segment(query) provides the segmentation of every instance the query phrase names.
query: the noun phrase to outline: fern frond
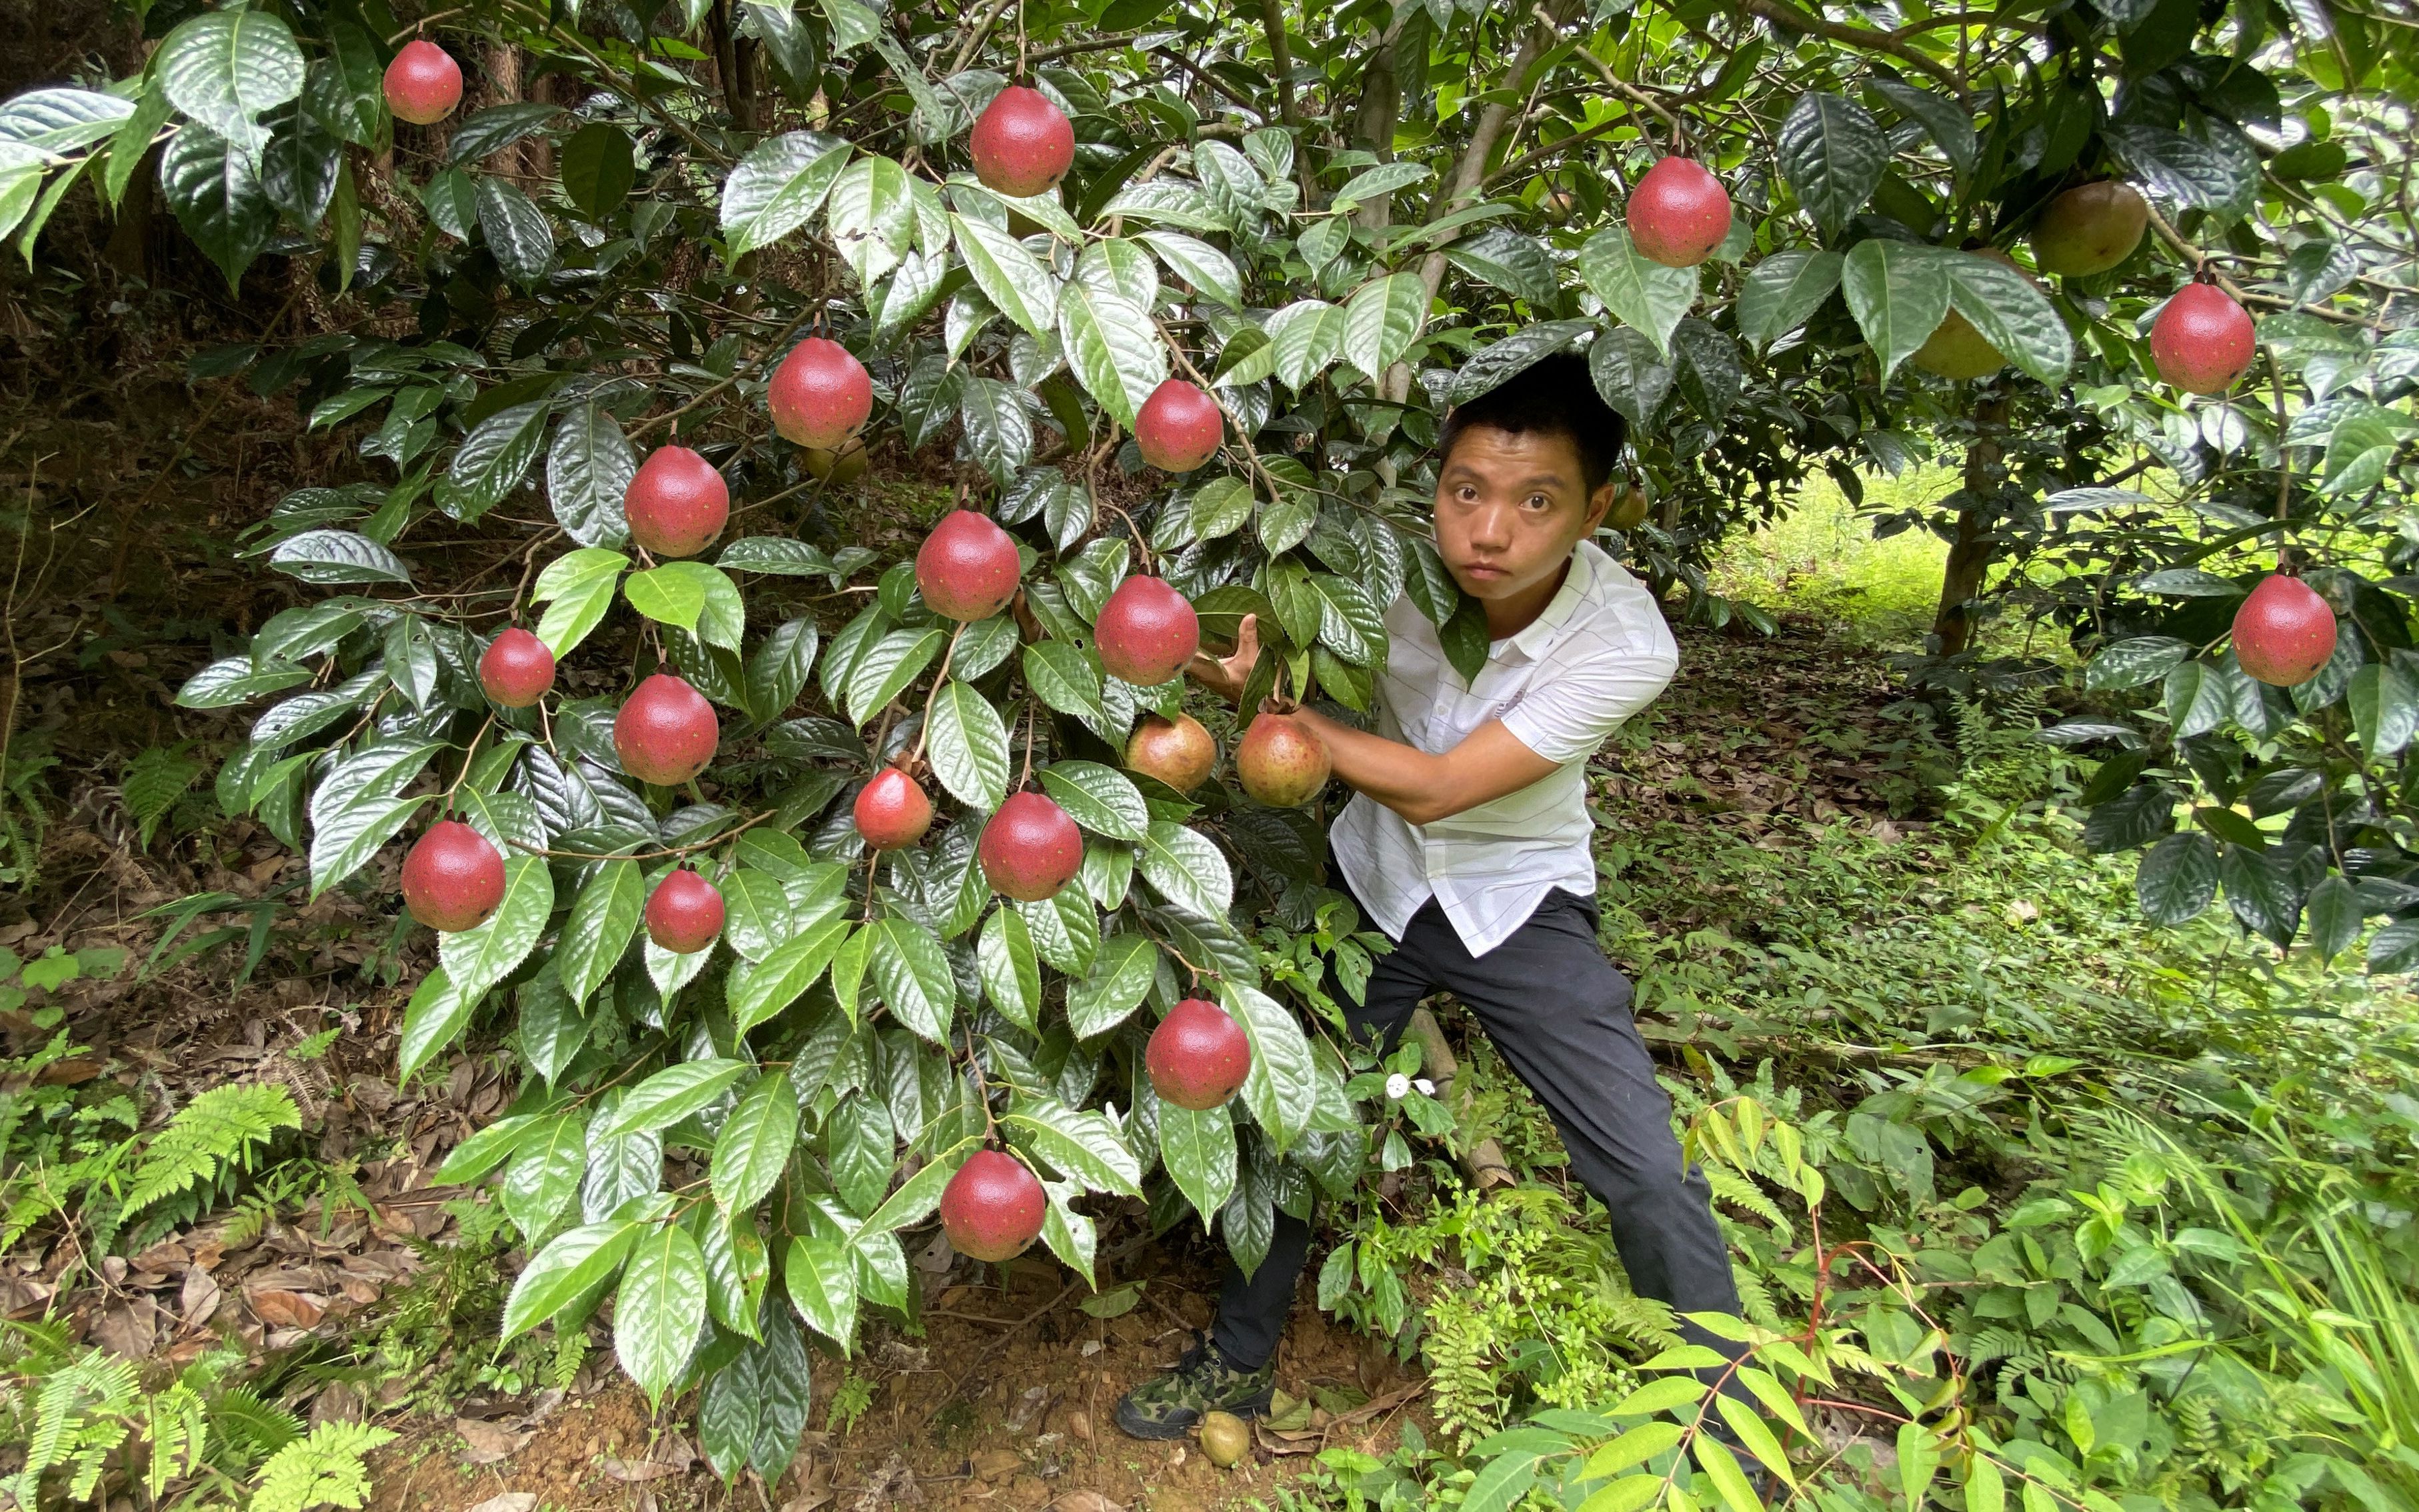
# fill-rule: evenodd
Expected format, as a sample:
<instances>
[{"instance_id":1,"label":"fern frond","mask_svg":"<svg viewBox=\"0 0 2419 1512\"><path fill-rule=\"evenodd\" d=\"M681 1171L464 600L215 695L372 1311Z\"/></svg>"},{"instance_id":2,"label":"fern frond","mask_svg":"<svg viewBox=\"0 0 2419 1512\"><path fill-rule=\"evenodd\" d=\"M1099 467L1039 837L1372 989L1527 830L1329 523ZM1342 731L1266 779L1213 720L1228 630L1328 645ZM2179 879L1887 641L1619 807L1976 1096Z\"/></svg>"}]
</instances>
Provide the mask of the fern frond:
<instances>
[{"instance_id":1,"label":"fern frond","mask_svg":"<svg viewBox=\"0 0 2419 1512\"><path fill-rule=\"evenodd\" d=\"M1749 1179L1718 1163L1706 1163L1702 1166L1714 1195L1718 1199L1762 1218L1778 1232L1784 1246L1790 1242L1791 1227L1781 1209Z\"/></svg>"},{"instance_id":2,"label":"fern frond","mask_svg":"<svg viewBox=\"0 0 2419 1512\"><path fill-rule=\"evenodd\" d=\"M304 1426L295 1414L269 1401L248 1386L233 1386L216 1394L208 1407L210 1425L225 1453L211 1455L212 1461L230 1473L241 1473L301 1437Z\"/></svg>"},{"instance_id":3,"label":"fern frond","mask_svg":"<svg viewBox=\"0 0 2419 1512\"><path fill-rule=\"evenodd\" d=\"M152 1501L157 1502L172 1476L193 1474L200 1466L207 1447L208 1420L201 1394L180 1381L146 1400L146 1436L150 1448L145 1481Z\"/></svg>"},{"instance_id":4,"label":"fern frond","mask_svg":"<svg viewBox=\"0 0 2419 1512\"><path fill-rule=\"evenodd\" d=\"M121 793L128 814L138 824L138 844L147 849L161 820L166 816L200 775L203 764L186 753L184 741L172 748L148 748L128 761L121 779Z\"/></svg>"},{"instance_id":5,"label":"fern frond","mask_svg":"<svg viewBox=\"0 0 2419 1512\"><path fill-rule=\"evenodd\" d=\"M70 1500L87 1500L103 1469L105 1458L128 1435L126 1417L136 1402L139 1387L134 1366L129 1362L94 1348L44 1381L36 1399L34 1429L27 1443L24 1469L12 1493L21 1505L36 1506L35 1492L44 1472L61 1466L69 1467Z\"/></svg>"},{"instance_id":6,"label":"fern frond","mask_svg":"<svg viewBox=\"0 0 2419 1512\"><path fill-rule=\"evenodd\" d=\"M126 1211L136 1211L158 1199L216 1179L225 1166L248 1167L253 1149L271 1139L278 1129L300 1129L301 1119L289 1092L280 1085L246 1083L214 1088L198 1095L152 1138L125 1203Z\"/></svg>"},{"instance_id":7,"label":"fern frond","mask_svg":"<svg viewBox=\"0 0 2419 1512\"><path fill-rule=\"evenodd\" d=\"M316 1427L307 1437L284 1446L260 1469L250 1508L252 1512L300 1512L327 1504L358 1510L365 1504L371 1489L363 1455L398 1437L393 1431L371 1425L331 1421Z\"/></svg>"}]
</instances>

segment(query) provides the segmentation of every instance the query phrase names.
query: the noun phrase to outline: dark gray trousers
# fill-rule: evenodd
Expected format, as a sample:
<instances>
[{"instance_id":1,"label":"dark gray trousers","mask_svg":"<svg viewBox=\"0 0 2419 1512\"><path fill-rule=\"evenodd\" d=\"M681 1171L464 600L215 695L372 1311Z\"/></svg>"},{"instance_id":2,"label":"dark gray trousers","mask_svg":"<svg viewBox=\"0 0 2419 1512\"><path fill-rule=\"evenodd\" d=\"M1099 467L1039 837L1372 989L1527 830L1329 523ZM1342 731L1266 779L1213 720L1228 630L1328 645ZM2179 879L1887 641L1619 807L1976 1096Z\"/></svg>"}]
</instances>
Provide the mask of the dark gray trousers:
<instances>
[{"instance_id":1,"label":"dark gray trousers","mask_svg":"<svg viewBox=\"0 0 2419 1512\"><path fill-rule=\"evenodd\" d=\"M1391 1049L1423 997L1449 991L1475 1013L1502 1058L1542 1102L1559 1130L1576 1176L1608 1209L1613 1241L1634 1288L1680 1311L1738 1312L1739 1302L1704 1177L1684 1162L1671 1125L1671 1106L1631 1015L1632 985L1606 958L1596 943L1595 901L1555 888L1512 936L1484 957L1472 958L1434 899L1415 916L1394 951L1378 959L1361 1006L1346 1005L1351 1033ZM1228 1258L1211 1338L1236 1366L1256 1369L1272 1355L1284 1329L1311 1240L1311 1225L1278 1212L1271 1250L1249 1279ZM1739 1349L1684 1324L1687 1335L1733 1356Z\"/></svg>"}]
</instances>

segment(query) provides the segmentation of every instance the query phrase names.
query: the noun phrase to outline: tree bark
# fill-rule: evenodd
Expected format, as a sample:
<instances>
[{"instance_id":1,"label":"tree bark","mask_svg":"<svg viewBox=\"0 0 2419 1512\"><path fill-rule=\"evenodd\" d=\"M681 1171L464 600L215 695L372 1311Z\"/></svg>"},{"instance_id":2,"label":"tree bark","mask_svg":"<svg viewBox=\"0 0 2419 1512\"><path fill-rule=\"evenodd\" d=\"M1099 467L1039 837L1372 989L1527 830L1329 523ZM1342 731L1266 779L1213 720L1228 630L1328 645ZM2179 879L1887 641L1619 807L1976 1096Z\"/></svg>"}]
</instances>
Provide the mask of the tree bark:
<instances>
[{"instance_id":1,"label":"tree bark","mask_svg":"<svg viewBox=\"0 0 2419 1512\"><path fill-rule=\"evenodd\" d=\"M1397 12L1383 31L1363 73L1361 94L1354 114L1351 133L1354 143L1374 154L1381 162L1394 161L1393 144L1402 113L1401 84L1394 55L1405 16L1409 8ZM1357 226L1374 230L1389 224L1392 196L1385 196L1360 207L1352 216Z\"/></svg>"},{"instance_id":2,"label":"tree bark","mask_svg":"<svg viewBox=\"0 0 2419 1512\"><path fill-rule=\"evenodd\" d=\"M1977 602L1996 550L1992 532L2000 513L1996 500L2005 481L2004 436L2011 401L2003 390L1993 388L1977 399L1972 415L1974 434L1968 445L1963 481L1967 501L1958 514L1955 533L1946 563L1933 633L1942 656L1955 656L1969 648L1979 608Z\"/></svg>"}]
</instances>

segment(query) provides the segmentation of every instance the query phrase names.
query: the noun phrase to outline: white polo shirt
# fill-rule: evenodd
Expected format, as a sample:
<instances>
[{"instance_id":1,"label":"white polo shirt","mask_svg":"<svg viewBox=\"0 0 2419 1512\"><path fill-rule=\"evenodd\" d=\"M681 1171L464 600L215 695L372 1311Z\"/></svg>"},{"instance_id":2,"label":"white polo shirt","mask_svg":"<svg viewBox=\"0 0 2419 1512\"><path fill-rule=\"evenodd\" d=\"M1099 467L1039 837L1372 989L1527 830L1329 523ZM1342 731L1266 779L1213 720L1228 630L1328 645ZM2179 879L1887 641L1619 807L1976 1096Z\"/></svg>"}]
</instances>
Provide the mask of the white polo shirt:
<instances>
[{"instance_id":1,"label":"white polo shirt","mask_svg":"<svg viewBox=\"0 0 2419 1512\"><path fill-rule=\"evenodd\" d=\"M1560 590L1534 622L1511 638L1494 641L1475 685L1466 685L1445 656L1435 628L1408 598L1397 599L1384 617L1392 646L1377 688L1376 733L1430 753L1444 753L1489 720L1500 718L1518 739L1558 768L1530 786L1433 824L1416 826L1365 795L1354 795L1332 828L1332 842L1346 877L1388 937L1400 940L1410 921L1433 895L1472 956L1482 956L1511 936L1555 887L1584 896L1596 890L1584 775L1586 762L1622 723L1660 693L1677 671L1677 647L1651 592L1600 548L1583 540Z\"/></svg>"}]
</instances>

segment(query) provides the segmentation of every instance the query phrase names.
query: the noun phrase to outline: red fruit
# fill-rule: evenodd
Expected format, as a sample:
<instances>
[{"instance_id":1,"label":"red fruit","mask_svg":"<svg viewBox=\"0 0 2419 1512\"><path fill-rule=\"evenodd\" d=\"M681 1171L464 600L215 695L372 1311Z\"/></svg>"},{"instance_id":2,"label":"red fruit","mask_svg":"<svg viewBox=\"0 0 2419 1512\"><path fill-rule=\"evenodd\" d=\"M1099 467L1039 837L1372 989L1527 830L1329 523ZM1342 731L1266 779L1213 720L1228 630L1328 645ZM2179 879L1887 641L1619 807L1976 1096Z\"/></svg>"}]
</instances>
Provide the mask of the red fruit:
<instances>
[{"instance_id":1,"label":"red fruit","mask_svg":"<svg viewBox=\"0 0 2419 1512\"><path fill-rule=\"evenodd\" d=\"M1155 1091L1164 1101L1193 1111L1207 1111L1225 1104L1243 1084L1251 1067L1251 1045L1245 1031L1225 1010L1204 999L1189 998L1177 1004L1150 1036L1146 1054L1146 1066Z\"/></svg>"},{"instance_id":2,"label":"red fruit","mask_svg":"<svg viewBox=\"0 0 2419 1512\"><path fill-rule=\"evenodd\" d=\"M1640 254L1656 262L1676 268L1695 267L1705 261L1729 235L1733 220L1732 201L1718 179L1699 163L1682 157L1664 157L1641 177L1628 201L1626 213L1629 234Z\"/></svg>"},{"instance_id":3,"label":"red fruit","mask_svg":"<svg viewBox=\"0 0 2419 1512\"><path fill-rule=\"evenodd\" d=\"M717 471L697 452L676 445L668 445L651 453L625 489L624 511L632 539L653 556L682 559L696 555L719 537L730 513L730 496L727 484Z\"/></svg>"},{"instance_id":4,"label":"red fruit","mask_svg":"<svg viewBox=\"0 0 2419 1512\"><path fill-rule=\"evenodd\" d=\"M1136 444L1146 463L1168 472L1185 472L1201 466L1215 453L1223 439L1223 416L1215 401L1197 386L1180 378L1169 378L1162 382L1146 400L1137 413L1134 429Z\"/></svg>"},{"instance_id":5,"label":"red fruit","mask_svg":"<svg viewBox=\"0 0 2419 1512\"><path fill-rule=\"evenodd\" d=\"M503 859L493 844L470 826L458 821L441 820L431 826L408 853L402 869L401 890L411 916L434 930L449 933L466 931L483 924L501 903L507 882Z\"/></svg>"},{"instance_id":6,"label":"red fruit","mask_svg":"<svg viewBox=\"0 0 2419 1512\"><path fill-rule=\"evenodd\" d=\"M1235 771L1247 794L1260 803L1275 807L1300 807L1309 802L1326 784L1332 770L1332 755L1321 737L1287 713L1263 707L1240 741L1235 753Z\"/></svg>"},{"instance_id":7,"label":"red fruit","mask_svg":"<svg viewBox=\"0 0 2419 1512\"><path fill-rule=\"evenodd\" d=\"M1080 869L1083 858L1082 837L1076 825L1056 803L1038 793L1025 792L1011 795L987 823L978 841L978 856L987 878L995 890L1017 901L1037 902L1053 897Z\"/></svg>"},{"instance_id":8,"label":"red fruit","mask_svg":"<svg viewBox=\"0 0 2419 1512\"><path fill-rule=\"evenodd\" d=\"M919 548L916 561L916 579L926 605L944 618L970 623L995 615L1014 597L1023 566L1014 540L990 517L961 508L945 517Z\"/></svg>"},{"instance_id":9,"label":"red fruit","mask_svg":"<svg viewBox=\"0 0 2419 1512\"><path fill-rule=\"evenodd\" d=\"M667 874L650 896L643 916L650 939L659 948L675 954L690 954L709 948L721 933L727 913L719 889L697 872L684 868Z\"/></svg>"},{"instance_id":10,"label":"red fruit","mask_svg":"<svg viewBox=\"0 0 2419 1512\"><path fill-rule=\"evenodd\" d=\"M784 357L769 383L767 400L777 433L801 446L836 452L868 422L873 400L870 373L841 344L818 336L803 340Z\"/></svg>"},{"instance_id":11,"label":"red fruit","mask_svg":"<svg viewBox=\"0 0 2419 1512\"><path fill-rule=\"evenodd\" d=\"M403 46L385 70L383 81L385 98L392 113L400 119L425 126L444 119L459 103L463 91L463 75L457 63L439 46L417 38Z\"/></svg>"},{"instance_id":12,"label":"red fruit","mask_svg":"<svg viewBox=\"0 0 2419 1512\"><path fill-rule=\"evenodd\" d=\"M528 630L516 626L501 631L485 651L477 666L483 690L492 702L503 707L519 708L533 705L552 687L556 668L555 657L544 642Z\"/></svg>"},{"instance_id":13,"label":"red fruit","mask_svg":"<svg viewBox=\"0 0 2419 1512\"><path fill-rule=\"evenodd\" d=\"M614 746L626 773L643 782L670 787L689 781L710 763L718 740L718 722L710 703L693 687L676 675L659 672L642 681L621 707L614 724Z\"/></svg>"},{"instance_id":14,"label":"red fruit","mask_svg":"<svg viewBox=\"0 0 2419 1512\"><path fill-rule=\"evenodd\" d=\"M1208 778L1215 763L1217 748L1205 727L1188 715L1180 715L1173 721L1148 715L1136 726L1125 751L1127 768L1151 777L1180 794L1189 794Z\"/></svg>"},{"instance_id":15,"label":"red fruit","mask_svg":"<svg viewBox=\"0 0 2419 1512\"><path fill-rule=\"evenodd\" d=\"M914 778L896 766L886 766L861 788L854 803L854 823L870 848L877 851L913 846L927 833L934 818L932 802Z\"/></svg>"},{"instance_id":16,"label":"red fruit","mask_svg":"<svg viewBox=\"0 0 2419 1512\"><path fill-rule=\"evenodd\" d=\"M1190 601L1161 579L1134 575L1124 579L1107 599L1094 625L1096 645L1104 667L1117 677L1136 687L1155 687L1178 676L1192 660L1200 644L1199 620Z\"/></svg>"},{"instance_id":17,"label":"red fruit","mask_svg":"<svg viewBox=\"0 0 2419 1512\"><path fill-rule=\"evenodd\" d=\"M2179 290L2161 311L2152 327L2149 342L2160 378L2171 385L2194 393L2215 394L2227 391L2252 363L2256 349L2255 324L2241 305L2212 284L2193 283Z\"/></svg>"},{"instance_id":18,"label":"red fruit","mask_svg":"<svg viewBox=\"0 0 2419 1512\"><path fill-rule=\"evenodd\" d=\"M1023 1163L1006 1152L987 1149L976 1152L952 1177L942 1195L939 1211L950 1243L960 1254L987 1262L1004 1261L1023 1252L1039 1236L1046 1214L1047 1197L1039 1180Z\"/></svg>"},{"instance_id":19,"label":"red fruit","mask_svg":"<svg viewBox=\"0 0 2419 1512\"><path fill-rule=\"evenodd\" d=\"M1044 95L1027 86L1010 85L1000 91L974 124L969 145L977 175L984 185L1003 194L1026 198L1055 189L1073 163L1075 142L1071 122Z\"/></svg>"},{"instance_id":20,"label":"red fruit","mask_svg":"<svg viewBox=\"0 0 2419 1512\"><path fill-rule=\"evenodd\" d=\"M2260 581L2239 608L2232 625L2232 645L2242 671L2257 682L2288 688L2307 681L2331 660L2338 639L2338 622L2325 600L2299 579L2276 573Z\"/></svg>"}]
</instances>

